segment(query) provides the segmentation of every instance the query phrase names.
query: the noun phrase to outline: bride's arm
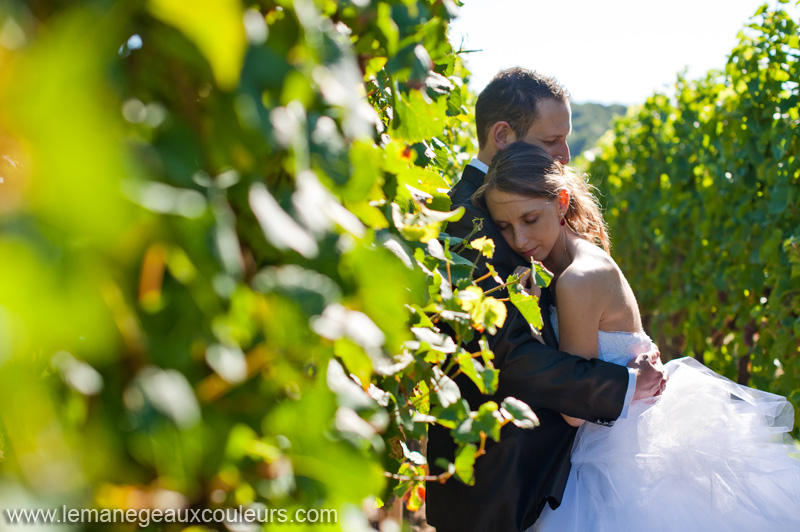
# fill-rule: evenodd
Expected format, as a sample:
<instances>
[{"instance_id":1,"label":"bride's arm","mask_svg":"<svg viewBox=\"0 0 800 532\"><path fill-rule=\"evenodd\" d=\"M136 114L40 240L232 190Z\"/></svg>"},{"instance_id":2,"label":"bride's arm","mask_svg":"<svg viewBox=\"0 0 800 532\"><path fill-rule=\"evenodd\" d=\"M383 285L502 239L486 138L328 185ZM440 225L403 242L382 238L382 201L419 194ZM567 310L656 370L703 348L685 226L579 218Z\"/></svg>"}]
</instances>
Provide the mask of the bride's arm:
<instances>
[{"instance_id":1,"label":"bride's arm","mask_svg":"<svg viewBox=\"0 0 800 532\"><path fill-rule=\"evenodd\" d=\"M608 301L610 292L613 288L613 279L601 270L582 270L575 268L568 268L557 281L556 288L556 295L559 330L559 349L563 351L589 359L599 357L598 334L601 318ZM562 414L567 423L577 428L585 421Z\"/></svg>"}]
</instances>

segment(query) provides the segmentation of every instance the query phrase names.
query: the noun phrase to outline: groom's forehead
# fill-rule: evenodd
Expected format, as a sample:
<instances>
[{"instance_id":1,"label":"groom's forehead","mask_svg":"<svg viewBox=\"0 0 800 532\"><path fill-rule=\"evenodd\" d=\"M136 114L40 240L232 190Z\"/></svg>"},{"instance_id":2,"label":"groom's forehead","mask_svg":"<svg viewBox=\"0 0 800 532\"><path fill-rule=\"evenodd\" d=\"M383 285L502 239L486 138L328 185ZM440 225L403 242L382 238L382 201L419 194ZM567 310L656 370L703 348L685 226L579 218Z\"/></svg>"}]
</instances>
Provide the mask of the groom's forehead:
<instances>
[{"instance_id":1,"label":"groom's forehead","mask_svg":"<svg viewBox=\"0 0 800 532\"><path fill-rule=\"evenodd\" d=\"M531 130L544 130L553 131L564 135L568 134L571 129L571 108L568 101L560 101L553 99L549 99L538 102L534 119L531 125Z\"/></svg>"}]
</instances>

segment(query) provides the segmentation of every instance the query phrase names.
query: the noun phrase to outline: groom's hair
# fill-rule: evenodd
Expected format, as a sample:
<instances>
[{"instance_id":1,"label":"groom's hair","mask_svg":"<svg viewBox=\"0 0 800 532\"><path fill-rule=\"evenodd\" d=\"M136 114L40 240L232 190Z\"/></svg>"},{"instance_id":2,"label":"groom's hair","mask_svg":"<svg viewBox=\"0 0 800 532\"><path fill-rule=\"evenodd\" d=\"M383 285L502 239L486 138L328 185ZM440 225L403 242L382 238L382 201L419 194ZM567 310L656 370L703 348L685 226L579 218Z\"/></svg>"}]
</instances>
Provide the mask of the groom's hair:
<instances>
[{"instance_id":1,"label":"groom's hair","mask_svg":"<svg viewBox=\"0 0 800 532\"><path fill-rule=\"evenodd\" d=\"M537 105L539 101L549 98L568 102L570 97L567 90L553 78L521 67L512 67L499 72L479 95L476 105L476 123L479 147L484 148L493 124L502 121L507 121L519 140L523 138L530 129L537 117Z\"/></svg>"}]
</instances>

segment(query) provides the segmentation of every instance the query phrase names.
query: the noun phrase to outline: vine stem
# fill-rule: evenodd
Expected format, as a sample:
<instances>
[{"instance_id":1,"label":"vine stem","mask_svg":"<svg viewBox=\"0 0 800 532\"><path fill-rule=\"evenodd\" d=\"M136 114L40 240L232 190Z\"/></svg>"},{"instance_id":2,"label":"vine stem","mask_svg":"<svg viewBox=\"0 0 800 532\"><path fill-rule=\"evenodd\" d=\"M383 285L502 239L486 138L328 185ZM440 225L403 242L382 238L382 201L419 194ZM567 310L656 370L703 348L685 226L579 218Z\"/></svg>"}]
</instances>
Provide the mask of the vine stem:
<instances>
[{"instance_id":1,"label":"vine stem","mask_svg":"<svg viewBox=\"0 0 800 532\"><path fill-rule=\"evenodd\" d=\"M503 289L510 285L515 283L517 281L516 280L512 282L511 283L507 282L497 286L489 290L484 292L484 296L488 295L492 293Z\"/></svg>"},{"instance_id":2,"label":"vine stem","mask_svg":"<svg viewBox=\"0 0 800 532\"><path fill-rule=\"evenodd\" d=\"M481 440L479 449L476 452L476 458L485 454L486 452L485 447L487 439L487 434L481 430L480 435Z\"/></svg>"},{"instance_id":3,"label":"vine stem","mask_svg":"<svg viewBox=\"0 0 800 532\"><path fill-rule=\"evenodd\" d=\"M477 279L474 280L475 283L478 283L490 277L491 277L491 272L487 272L487 273Z\"/></svg>"},{"instance_id":4,"label":"vine stem","mask_svg":"<svg viewBox=\"0 0 800 532\"><path fill-rule=\"evenodd\" d=\"M383 473L385 477L403 481L424 481L445 483L444 482L453 475L453 473L445 472L438 475L424 475L414 476L402 475L385 471Z\"/></svg>"},{"instance_id":5,"label":"vine stem","mask_svg":"<svg viewBox=\"0 0 800 532\"><path fill-rule=\"evenodd\" d=\"M471 231L467 236L463 238L461 242L454 247L451 251L457 253L462 248L466 249L470 238L481 230L482 230L483 218L474 218L473 221L473 227Z\"/></svg>"}]
</instances>

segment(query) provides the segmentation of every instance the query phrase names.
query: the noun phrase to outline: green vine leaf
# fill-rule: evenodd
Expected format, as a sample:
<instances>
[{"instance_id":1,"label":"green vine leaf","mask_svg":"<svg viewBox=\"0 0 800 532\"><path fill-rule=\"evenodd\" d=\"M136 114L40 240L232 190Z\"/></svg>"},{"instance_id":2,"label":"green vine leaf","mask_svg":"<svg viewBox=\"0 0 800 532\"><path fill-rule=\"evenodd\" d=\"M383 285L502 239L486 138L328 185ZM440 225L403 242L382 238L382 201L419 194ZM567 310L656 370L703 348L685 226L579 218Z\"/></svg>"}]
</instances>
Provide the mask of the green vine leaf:
<instances>
[{"instance_id":1,"label":"green vine leaf","mask_svg":"<svg viewBox=\"0 0 800 532\"><path fill-rule=\"evenodd\" d=\"M469 242L469 248L477 250L487 259L492 259L495 249L495 245L492 239L485 237L480 237L482 238L475 239Z\"/></svg>"},{"instance_id":2,"label":"green vine leaf","mask_svg":"<svg viewBox=\"0 0 800 532\"><path fill-rule=\"evenodd\" d=\"M455 476L463 483L471 486L475 484L474 473L474 464L476 459L477 447L471 443L461 448L457 453L454 464L455 466Z\"/></svg>"},{"instance_id":3,"label":"green vine leaf","mask_svg":"<svg viewBox=\"0 0 800 532\"><path fill-rule=\"evenodd\" d=\"M509 299L520 312L527 321L537 330L541 331L543 327L543 321L539 305L539 300L538 296L529 295L520 284L511 281L512 277L509 277Z\"/></svg>"},{"instance_id":4,"label":"green vine leaf","mask_svg":"<svg viewBox=\"0 0 800 532\"><path fill-rule=\"evenodd\" d=\"M513 397L507 397L501 404L501 409L510 416L513 423L520 428L531 429L539 425L539 420L528 404Z\"/></svg>"}]
</instances>

